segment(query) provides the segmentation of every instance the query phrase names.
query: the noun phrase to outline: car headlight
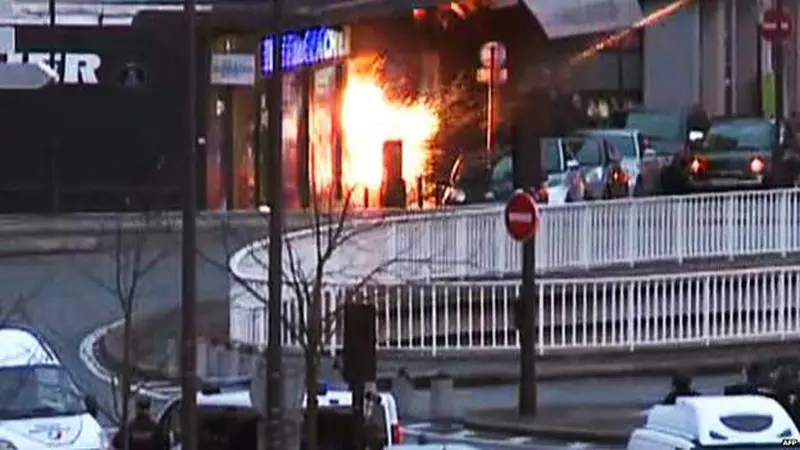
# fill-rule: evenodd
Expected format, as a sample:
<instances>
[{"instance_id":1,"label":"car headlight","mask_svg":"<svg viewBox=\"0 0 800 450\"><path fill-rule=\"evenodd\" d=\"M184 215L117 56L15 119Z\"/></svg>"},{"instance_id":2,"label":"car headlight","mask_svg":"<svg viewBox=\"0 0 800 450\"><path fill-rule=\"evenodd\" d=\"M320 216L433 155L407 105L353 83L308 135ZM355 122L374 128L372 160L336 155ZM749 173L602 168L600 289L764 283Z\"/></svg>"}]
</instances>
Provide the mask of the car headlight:
<instances>
[{"instance_id":1,"label":"car headlight","mask_svg":"<svg viewBox=\"0 0 800 450\"><path fill-rule=\"evenodd\" d=\"M0 440L0 450L18 450L18 449L14 444L7 440Z\"/></svg>"}]
</instances>

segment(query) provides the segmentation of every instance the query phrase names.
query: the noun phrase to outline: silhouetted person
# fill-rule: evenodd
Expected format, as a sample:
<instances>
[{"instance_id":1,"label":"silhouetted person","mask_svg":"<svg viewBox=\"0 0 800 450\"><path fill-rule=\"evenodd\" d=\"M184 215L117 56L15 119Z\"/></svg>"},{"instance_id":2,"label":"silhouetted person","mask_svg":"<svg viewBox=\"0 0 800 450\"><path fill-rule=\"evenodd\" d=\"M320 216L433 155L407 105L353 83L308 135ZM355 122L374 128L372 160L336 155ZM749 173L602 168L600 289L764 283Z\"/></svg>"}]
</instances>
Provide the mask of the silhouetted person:
<instances>
[{"instance_id":1,"label":"silhouetted person","mask_svg":"<svg viewBox=\"0 0 800 450\"><path fill-rule=\"evenodd\" d=\"M772 396L773 393L770 387L764 385L764 374L761 366L756 363L751 363L746 366L743 371L743 382L724 387L724 395L761 395Z\"/></svg>"},{"instance_id":2,"label":"silhouetted person","mask_svg":"<svg viewBox=\"0 0 800 450\"><path fill-rule=\"evenodd\" d=\"M686 129L687 135L683 137L688 142L688 133L691 131L699 131L706 133L711 126L711 122L705 110L699 105L694 105L689 111L686 120Z\"/></svg>"},{"instance_id":3,"label":"silhouetted person","mask_svg":"<svg viewBox=\"0 0 800 450\"><path fill-rule=\"evenodd\" d=\"M689 396L697 396L700 394L692 389L692 379L687 375L678 373L673 375L672 380L672 389L664 399L662 402L663 405L674 405L678 397Z\"/></svg>"},{"instance_id":4,"label":"silhouetted person","mask_svg":"<svg viewBox=\"0 0 800 450\"><path fill-rule=\"evenodd\" d=\"M800 418L800 384L796 378L785 366L778 369L778 370L773 382L773 387L775 394L775 398L784 408L796 424Z\"/></svg>"},{"instance_id":5,"label":"silhouetted person","mask_svg":"<svg viewBox=\"0 0 800 450\"><path fill-rule=\"evenodd\" d=\"M127 436L130 450L169 450L169 441L163 431L153 419L150 413L150 400L145 397L140 397L136 399L136 407L135 416L132 421L125 425L117 431L113 438L112 443L113 448L117 450L122 450L125 448L124 441Z\"/></svg>"}]
</instances>

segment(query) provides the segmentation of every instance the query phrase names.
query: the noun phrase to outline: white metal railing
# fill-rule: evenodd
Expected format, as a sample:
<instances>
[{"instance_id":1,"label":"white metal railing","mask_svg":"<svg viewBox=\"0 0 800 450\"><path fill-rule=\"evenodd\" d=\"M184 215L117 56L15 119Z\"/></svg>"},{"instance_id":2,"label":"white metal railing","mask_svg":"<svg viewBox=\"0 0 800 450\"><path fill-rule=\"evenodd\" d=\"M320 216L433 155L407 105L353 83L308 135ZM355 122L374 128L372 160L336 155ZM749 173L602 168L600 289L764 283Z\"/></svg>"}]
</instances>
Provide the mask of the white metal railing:
<instances>
[{"instance_id":1,"label":"white metal railing","mask_svg":"<svg viewBox=\"0 0 800 450\"><path fill-rule=\"evenodd\" d=\"M800 250L800 190L774 190L668 197L642 198L542 207L540 231L537 236L537 270L544 272L659 261L682 261L686 259L763 254L784 254ZM326 275L331 282L348 283L390 260L396 260L390 280L428 279L509 273L520 267L519 245L507 236L501 204L476 208L447 210L401 217L391 217L367 226L359 223L364 229L346 245L341 246L326 267ZM239 251L231 260L231 269L239 279L260 280L265 279L266 244L260 240ZM315 259L304 257L305 252L313 256L314 234L312 229L291 234L287 238L307 269L313 269Z\"/></svg>"},{"instance_id":2,"label":"white metal railing","mask_svg":"<svg viewBox=\"0 0 800 450\"><path fill-rule=\"evenodd\" d=\"M543 207L537 243L537 270L546 271L581 269L618 264L633 264L657 261L682 261L686 259L763 254L785 254L800 251L800 189L632 199ZM374 283L393 284L401 282L441 280L445 278L503 274L518 270L520 262L519 245L507 237L501 206L494 205L388 218L375 222L352 222L349 226L360 231L346 244L339 247L324 268L325 283L332 285L355 284L387 261L395 261L372 277ZM232 277L230 296L232 311L258 310L266 297L262 284L266 279L266 242L258 241L238 251L230 261ZM315 265L315 230L305 230L287 235L301 271L311 274ZM238 320L231 311L231 333L251 335ZM265 328L251 332L265 334Z\"/></svg>"},{"instance_id":3,"label":"white metal railing","mask_svg":"<svg viewBox=\"0 0 800 450\"><path fill-rule=\"evenodd\" d=\"M540 353L561 349L598 348L617 348L634 350L640 347L680 344L709 345L726 342L744 342L759 339L781 340L800 333L800 265L711 272L613 278L542 280L537 283L536 315L537 348ZM519 292L518 282L498 281L477 283L438 283L419 285L372 286L360 289L357 295L344 286L326 288L321 314L337 323L328 343L332 349L341 347L341 323L338 311L343 302L355 295L375 303L378 309L377 328L379 348L430 352L468 350L512 349L518 347L518 336L514 326L513 303ZM231 310L232 340L257 345L266 344L266 311L263 304L235 304ZM283 308L287 326L297 320L298 308L294 301L284 301ZM297 345L292 328L284 329L284 345Z\"/></svg>"}]
</instances>

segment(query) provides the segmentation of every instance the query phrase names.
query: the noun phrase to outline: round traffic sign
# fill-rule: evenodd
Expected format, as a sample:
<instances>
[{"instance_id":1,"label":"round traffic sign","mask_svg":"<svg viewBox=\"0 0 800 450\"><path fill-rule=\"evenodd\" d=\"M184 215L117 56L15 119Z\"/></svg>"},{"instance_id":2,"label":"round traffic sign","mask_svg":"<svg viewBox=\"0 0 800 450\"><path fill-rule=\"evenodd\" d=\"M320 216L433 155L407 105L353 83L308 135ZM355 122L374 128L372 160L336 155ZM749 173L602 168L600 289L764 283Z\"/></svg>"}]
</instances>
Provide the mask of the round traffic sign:
<instances>
[{"instance_id":1,"label":"round traffic sign","mask_svg":"<svg viewBox=\"0 0 800 450\"><path fill-rule=\"evenodd\" d=\"M524 190L519 189L513 193L506 206L505 211L505 220L508 233L515 240L521 242L525 242L531 239L536 233L538 227L539 217L538 207L533 196Z\"/></svg>"},{"instance_id":2,"label":"round traffic sign","mask_svg":"<svg viewBox=\"0 0 800 450\"><path fill-rule=\"evenodd\" d=\"M762 17L761 32L763 38L771 42L778 42L786 40L791 36L793 29L793 23L792 16L788 11L773 8L765 11Z\"/></svg>"},{"instance_id":3,"label":"round traffic sign","mask_svg":"<svg viewBox=\"0 0 800 450\"><path fill-rule=\"evenodd\" d=\"M492 54L494 54L494 64L496 67L505 65L507 55L506 48L502 43L495 41L489 41L482 46L479 53L480 61L486 68L492 65Z\"/></svg>"}]
</instances>

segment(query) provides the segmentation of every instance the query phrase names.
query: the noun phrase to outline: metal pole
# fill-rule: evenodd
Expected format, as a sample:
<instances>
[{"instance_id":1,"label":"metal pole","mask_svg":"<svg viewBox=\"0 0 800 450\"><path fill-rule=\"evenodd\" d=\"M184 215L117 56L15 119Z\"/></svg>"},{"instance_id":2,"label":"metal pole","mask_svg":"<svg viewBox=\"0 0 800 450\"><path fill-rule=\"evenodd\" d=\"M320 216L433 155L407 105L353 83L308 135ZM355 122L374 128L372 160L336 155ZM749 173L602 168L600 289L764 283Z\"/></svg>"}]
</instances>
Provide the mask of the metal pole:
<instances>
[{"instance_id":1,"label":"metal pole","mask_svg":"<svg viewBox=\"0 0 800 450\"><path fill-rule=\"evenodd\" d=\"M733 114L734 106L733 81L734 35L733 37L734 27L734 5L733 0L729 0L720 4L724 9L724 112L727 116Z\"/></svg>"},{"instance_id":2,"label":"metal pole","mask_svg":"<svg viewBox=\"0 0 800 450\"><path fill-rule=\"evenodd\" d=\"M521 275L522 285L518 308L519 317L518 321L520 340L520 382L518 388L518 412L520 416L532 416L536 414L537 404L536 363L536 338L535 329L537 306L537 295L535 283L535 238L522 244L522 266ZM533 136L525 126L517 122L512 129L513 144L512 148L514 188L530 190L534 189L541 176L541 159L540 136Z\"/></svg>"},{"instance_id":3,"label":"metal pole","mask_svg":"<svg viewBox=\"0 0 800 450\"><path fill-rule=\"evenodd\" d=\"M281 323L282 279L282 242L284 214L282 160L283 141L282 136L283 71L282 64L282 26L283 0L273 0L272 74L269 83L269 97L270 105L268 118L271 158L269 187L270 207L269 234L268 303L268 334L266 394L268 435L270 440L269 450L284 450L282 437L283 411Z\"/></svg>"},{"instance_id":4,"label":"metal pole","mask_svg":"<svg viewBox=\"0 0 800 450\"><path fill-rule=\"evenodd\" d=\"M756 80L757 84L756 89L756 111L758 116L762 117L765 116L763 90L764 86L763 65L763 46L762 28L759 17L759 20L756 25L757 38L755 51L756 55Z\"/></svg>"},{"instance_id":5,"label":"metal pole","mask_svg":"<svg viewBox=\"0 0 800 450\"><path fill-rule=\"evenodd\" d=\"M518 407L520 416L535 416L537 407L537 392L535 358L536 354L535 329L536 298L535 275L535 238L522 244L522 273L521 302L520 309L522 313L522 318L520 330L520 370L519 399Z\"/></svg>"},{"instance_id":6,"label":"metal pole","mask_svg":"<svg viewBox=\"0 0 800 450\"><path fill-rule=\"evenodd\" d=\"M184 10L186 18L187 60L187 119L186 154L182 219L182 251L181 284L182 317L181 332L181 385L182 405L181 412L182 450L198 450L196 397L197 393L196 364L196 303L197 299L196 284L196 210L197 206L196 189L196 156L197 132L196 128L197 98L197 44L196 7L195 0L184 0Z\"/></svg>"},{"instance_id":7,"label":"metal pole","mask_svg":"<svg viewBox=\"0 0 800 450\"><path fill-rule=\"evenodd\" d=\"M493 139L494 123L494 117L495 113L494 109L495 95L494 91L496 82L495 76L496 68L496 51L495 47L491 47L490 52L489 76L487 86L487 112L486 135L486 140L487 156L491 157L494 145Z\"/></svg>"},{"instance_id":8,"label":"metal pole","mask_svg":"<svg viewBox=\"0 0 800 450\"><path fill-rule=\"evenodd\" d=\"M51 174L51 208L53 213L58 213L60 208L59 202L58 175L58 146L55 138L52 135L49 140L51 153L50 158ZM49 64L52 69L58 73L60 79L62 71L56 66L55 50L57 46L58 40L56 33L56 0L48 0L49 26L49 30L51 42L49 57Z\"/></svg>"},{"instance_id":9,"label":"metal pole","mask_svg":"<svg viewBox=\"0 0 800 450\"><path fill-rule=\"evenodd\" d=\"M785 42L782 40L776 40L772 45L774 62L775 98L775 112L776 120L780 122L784 117L784 50ZM784 4L783 0L775 0L775 8L782 13L784 12ZM776 135L775 140L777 145L779 140L780 127L776 125Z\"/></svg>"}]
</instances>

